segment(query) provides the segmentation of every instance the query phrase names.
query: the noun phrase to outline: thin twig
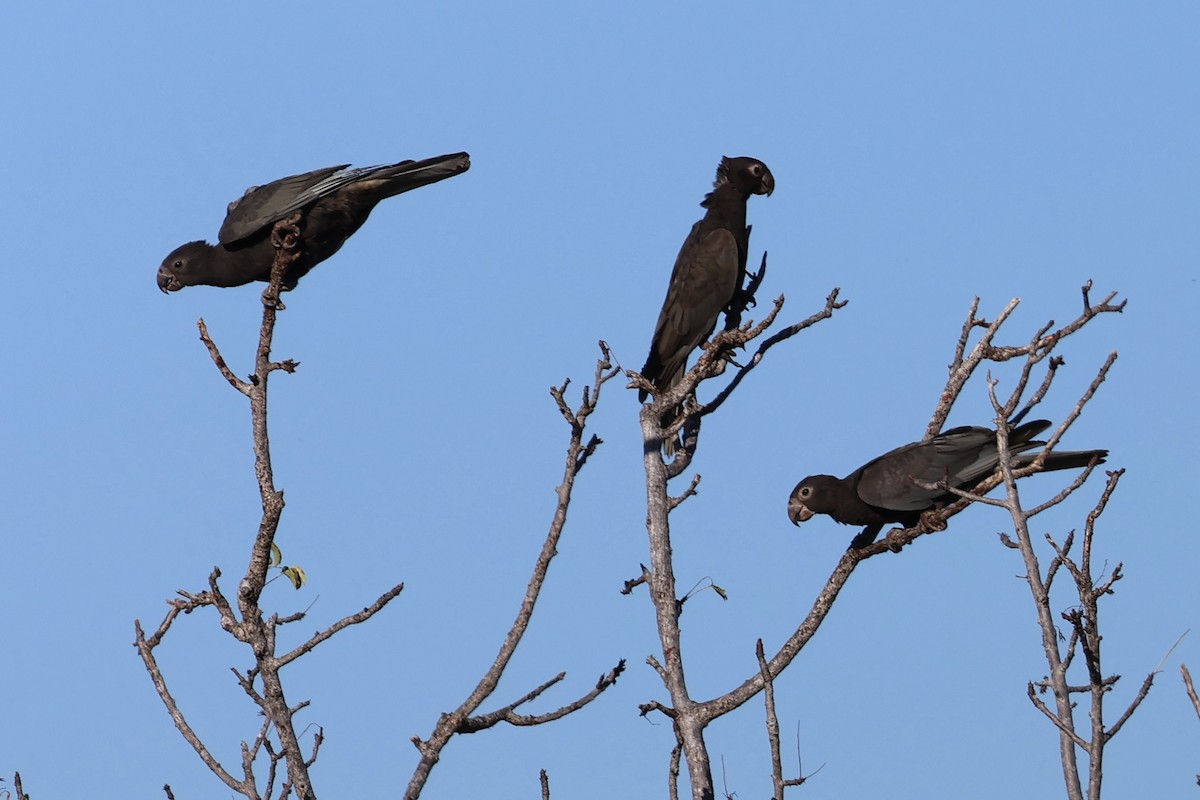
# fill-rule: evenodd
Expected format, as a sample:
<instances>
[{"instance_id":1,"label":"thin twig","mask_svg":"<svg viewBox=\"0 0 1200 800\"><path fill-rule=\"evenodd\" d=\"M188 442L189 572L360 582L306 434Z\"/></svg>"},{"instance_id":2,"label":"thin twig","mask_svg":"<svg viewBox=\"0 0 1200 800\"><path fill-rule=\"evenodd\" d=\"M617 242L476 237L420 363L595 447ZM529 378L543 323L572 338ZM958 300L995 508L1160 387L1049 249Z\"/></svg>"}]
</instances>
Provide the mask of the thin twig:
<instances>
[{"instance_id":1,"label":"thin twig","mask_svg":"<svg viewBox=\"0 0 1200 800\"><path fill-rule=\"evenodd\" d=\"M502 721L514 726L525 727L543 724L566 716L584 707L615 682L625 668L625 662L623 658L614 669L601 676L591 691L574 701L550 712L537 715L523 715L514 713L517 707L539 696L547 689L565 678L565 673L561 673L516 701L501 709L484 715L466 718L457 733L472 733L489 728Z\"/></svg>"},{"instance_id":2,"label":"thin twig","mask_svg":"<svg viewBox=\"0 0 1200 800\"><path fill-rule=\"evenodd\" d=\"M252 384L239 380L230 369L210 336L204 320L200 318L197 323L201 338L217 368L234 389L249 397Z\"/></svg>"},{"instance_id":3,"label":"thin twig","mask_svg":"<svg viewBox=\"0 0 1200 800\"><path fill-rule=\"evenodd\" d=\"M1074 730L1061 720L1053 713L1049 709L1036 695L1033 682L1027 684L1027 693L1033 705L1047 717L1062 733L1073 741L1078 746L1086 751L1089 749L1089 744L1077 734Z\"/></svg>"},{"instance_id":4,"label":"thin twig","mask_svg":"<svg viewBox=\"0 0 1200 800\"><path fill-rule=\"evenodd\" d=\"M278 666L284 666L312 649L338 632L350 626L361 623L369 619L403 591L404 584L400 583L380 596L372 605L365 608L336 622L328 628L315 634L307 641L286 654L278 658Z\"/></svg>"},{"instance_id":5,"label":"thin twig","mask_svg":"<svg viewBox=\"0 0 1200 800\"><path fill-rule=\"evenodd\" d=\"M1198 696L1189 671L1185 664L1181 664L1180 669L1187 694L1192 703L1194 709L1200 718L1200 698Z\"/></svg>"},{"instance_id":6,"label":"thin twig","mask_svg":"<svg viewBox=\"0 0 1200 800\"><path fill-rule=\"evenodd\" d=\"M136 640L135 645L159 696L176 726L204 763L220 780L233 790L247 797L254 796L253 785L234 778L211 753L187 721L167 686L166 681L153 654L153 648L145 637L139 621L135 621Z\"/></svg>"},{"instance_id":7,"label":"thin twig","mask_svg":"<svg viewBox=\"0 0 1200 800\"><path fill-rule=\"evenodd\" d=\"M748 362L735 375L728 385L722 389L714 399L703 406L699 413L704 416L713 413L719 409L746 376L761 362L767 351L775 345L824 320L832 317L835 311L845 307L849 301L838 301L840 289L835 287L826 298L825 306L819 311L811 315L806 319L785 328L763 341ZM784 299L782 295L775 302L775 306L761 326L760 332L768 327L782 307Z\"/></svg>"},{"instance_id":8,"label":"thin twig","mask_svg":"<svg viewBox=\"0 0 1200 800\"><path fill-rule=\"evenodd\" d=\"M681 495L677 496L668 497L668 510L672 511L690 497L694 496L698 494L697 490L701 480L701 474L695 473L692 478L691 483Z\"/></svg>"},{"instance_id":9,"label":"thin twig","mask_svg":"<svg viewBox=\"0 0 1200 800\"><path fill-rule=\"evenodd\" d=\"M772 780L774 788L773 799L783 800L784 789L778 719L776 713L773 681L764 652L762 641L760 637L756 642L756 655L763 681L767 733L772 769Z\"/></svg>"}]
</instances>

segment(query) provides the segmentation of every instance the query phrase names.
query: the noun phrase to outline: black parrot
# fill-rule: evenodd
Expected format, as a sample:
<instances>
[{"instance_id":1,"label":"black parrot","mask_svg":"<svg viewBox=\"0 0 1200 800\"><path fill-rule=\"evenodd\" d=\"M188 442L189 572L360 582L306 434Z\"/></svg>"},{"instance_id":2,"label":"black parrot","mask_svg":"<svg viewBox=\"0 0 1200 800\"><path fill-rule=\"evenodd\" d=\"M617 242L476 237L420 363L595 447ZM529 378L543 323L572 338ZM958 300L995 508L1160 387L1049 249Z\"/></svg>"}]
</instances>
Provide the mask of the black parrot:
<instances>
[{"instance_id":1,"label":"black parrot","mask_svg":"<svg viewBox=\"0 0 1200 800\"><path fill-rule=\"evenodd\" d=\"M817 514L825 514L843 524L868 526L853 540L851 547L858 548L873 542L885 524L897 523L909 528L917 523L922 513L958 499L955 495L936 489L926 489L916 483L935 484L943 481L963 491L969 491L994 472L1000 463L995 430L973 426L962 426L946 431L926 441L906 444L872 460L842 479L827 475L805 477L792 491L788 504L788 516L796 526ZM1028 452L1042 447L1046 443L1032 438L1052 425L1048 420L1035 420L1016 427L1007 436L1015 467L1027 466L1037 454ZM1093 461L1104 463L1108 450L1048 452L1042 468L1047 471L1086 467Z\"/></svg>"},{"instance_id":2,"label":"black parrot","mask_svg":"<svg viewBox=\"0 0 1200 800\"><path fill-rule=\"evenodd\" d=\"M721 312L727 308L739 290L746 270L749 231L746 222L747 201L752 194L772 194L775 184L773 175L764 163L751 157L723 157L717 169L714 187L701 204L707 210L704 217L693 225L678 254L653 337L648 357L641 374L659 390L667 390L678 383L685 371L688 356L712 333ZM646 401L647 391L639 391L639 401ZM663 442L668 452L673 451L673 442Z\"/></svg>"},{"instance_id":3,"label":"black parrot","mask_svg":"<svg viewBox=\"0 0 1200 800\"><path fill-rule=\"evenodd\" d=\"M274 223L298 211L305 212L301 224L304 246L301 257L283 278L283 290L291 290L313 267L333 255L363 224L375 206L383 199L458 175L470 168L469 155L465 152L387 165L349 169L347 165L328 167L248 189L240 199L230 203L215 246L203 241L192 241L177 248L164 259L157 273L157 286L165 293L196 285L231 287L269 279L274 257L269 234Z\"/></svg>"}]
</instances>

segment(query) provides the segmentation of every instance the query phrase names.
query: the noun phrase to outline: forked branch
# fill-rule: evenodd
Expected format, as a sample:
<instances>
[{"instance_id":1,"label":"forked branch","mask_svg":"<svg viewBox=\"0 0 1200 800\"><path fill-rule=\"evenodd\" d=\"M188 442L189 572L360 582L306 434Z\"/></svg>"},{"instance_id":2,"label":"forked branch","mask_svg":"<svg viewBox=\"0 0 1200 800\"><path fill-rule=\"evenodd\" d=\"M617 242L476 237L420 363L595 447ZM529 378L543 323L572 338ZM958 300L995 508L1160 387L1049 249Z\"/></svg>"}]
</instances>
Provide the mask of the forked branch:
<instances>
[{"instance_id":1,"label":"forked branch","mask_svg":"<svg viewBox=\"0 0 1200 800\"><path fill-rule=\"evenodd\" d=\"M592 385L583 389L581 403L573 408L564 400L569 381L549 389L558 411L567 423L570 430L562 482L556 489L557 501L550 526L516 617L494 661L465 700L454 710L442 714L428 738L413 737L412 741L421 755L405 792L405 800L417 800L443 750L455 735L483 730L503 721L516 725L532 725L551 721L584 707L614 683L624 668L624 661L603 677L590 692L558 710L541 715L519 715L514 712L517 707L537 697L565 676L561 674L497 711L476 716L475 712L495 691L517 647L527 630L551 563L558 551L558 544L564 531L576 477L601 441L597 436L584 440L587 421L598 404L604 384L619 374L621 369L613 367L608 345L600 341L601 356L597 362Z\"/></svg>"}]
</instances>

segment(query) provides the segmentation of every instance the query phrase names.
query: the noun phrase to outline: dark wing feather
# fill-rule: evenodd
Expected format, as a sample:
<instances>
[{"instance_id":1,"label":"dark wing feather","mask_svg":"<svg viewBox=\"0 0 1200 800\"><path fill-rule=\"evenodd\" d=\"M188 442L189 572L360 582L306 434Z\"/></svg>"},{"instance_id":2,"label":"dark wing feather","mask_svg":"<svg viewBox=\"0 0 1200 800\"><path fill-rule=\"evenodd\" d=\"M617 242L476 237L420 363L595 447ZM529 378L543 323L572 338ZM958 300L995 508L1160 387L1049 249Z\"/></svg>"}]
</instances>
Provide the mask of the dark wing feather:
<instances>
[{"instance_id":1,"label":"dark wing feather","mask_svg":"<svg viewBox=\"0 0 1200 800\"><path fill-rule=\"evenodd\" d=\"M739 264L737 243L731 231L721 228L700 236L701 222L697 222L684 243L676 260L668 290L656 326L650 354L642 374L660 388L667 388L676 383L683 372L688 355L701 344L714 328L720 313L724 309L736 288Z\"/></svg>"},{"instance_id":2,"label":"dark wing feather","mask_svg":"<svg viewBox=\"0 0 1200 800\"><path fill-rule=\"evenodd\" d=\"M356 183L355 190L361 190L374 202L455 176L468 170L470 166L469 153L461 152L415 161L409 160L379 167L364 168L358 171L350 171L351 182Z\"/></svg>"},{"instance_id":3,"label":"dark wing feather","mask_svg":"<svg viewBox=\"0 0 1200 800\"><path fill-rule=\"evenodd\" d=\"M228 245L246 238L325 195L381 167L347 169L348 165L338 165L284 178L249 190L235 203L231 204L218 236L221 244Z\"/></svg>"},{"instance_id":4,"label":"dark wing feather","mask_svg":"<svg viewBox=\"0 0 1200 800\"><path fill-rule=\"evenodd\" d=\"M469 154L462 152L415 161L409 160L391 164L349 169L347 165L337 165L286 178L248 190L242 198L231 204L218 236L221 245L229 245L253 235L269 225L351 184L361 184L369 199L367 214L374 204L385 198L454 176L470 168Z\"/></svg>"},{"instance_id":5,"label":"dark wing feather","mask_svg":"<svg viewBox=\"0 0 1200 800\"><path fill-rule=\"evenodd\" d=\"M980 427L963 427L950 430L928 441L906 445L881 456L863 467L857 493L867 504L895 511L920 511L928 508L946 492L940 489L925 489L916 483L935 484L948 478L950 485L957 486L974 483L992 472L998 463L994 430Z\"/></svg>"},{"instance_id":6,"label":"dark wing feather","mask_svg":"<svg viewBox=\"0 0 1200 800\"><path fill-rule=\"evenodd\" d=\"M940 489L925 489L916 483L936 484L944 480L956 488L970 488L995 470L999 462L995 430L976 426L963 426L948 430L927 441L905 445L870 462L861 469L858 494L865 502L878 507L899 511L923 511L947 493ZM1041 445L1032 438L1052 424L1046 420L1033 420L1009 432L1009 450L1014 455Z\"/></svg>"}]
</instances>

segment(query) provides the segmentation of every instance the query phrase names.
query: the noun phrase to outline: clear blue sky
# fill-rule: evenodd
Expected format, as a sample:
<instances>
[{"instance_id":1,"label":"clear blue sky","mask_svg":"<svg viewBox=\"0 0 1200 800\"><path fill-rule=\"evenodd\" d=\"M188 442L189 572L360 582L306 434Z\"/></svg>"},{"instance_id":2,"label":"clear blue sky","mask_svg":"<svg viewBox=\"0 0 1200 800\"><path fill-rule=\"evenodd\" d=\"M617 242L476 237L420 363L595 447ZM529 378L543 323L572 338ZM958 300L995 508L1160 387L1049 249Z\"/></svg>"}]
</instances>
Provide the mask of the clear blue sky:
<instances>
[{"instance_id":1,"label":"clear blue sky","mask_svg":"<svg viewBox=\"0 0 1200 800\"><path fill-rule=\"evenodd\" d=\"M801 619L853 532L822 518L795 530L783 512L790 487L808 472L846 473L874 454L920 436L935 403L965 310L977 294L987 315L1022 297L1008 340L1024 341L1041 322L1073 318L1085 279L1130 299L1126 314L1098 320L1063 349L1068 363L1042 413L1059 419L1113 348L1121 359L1066 446L1105 447L1128 473L1102 524L1097 563L1124 562L1127 577L1104 605L1106 671L1126 676L1111 696L1111 719L1184 630L1200 626L1195 524L1187 509L1198 473L1195 411L1200 187L1199 7L1192 3L608 3L585 10L558 3L92 5L9 3L0 12L5 245L0 285L3 578L0 582L0 776L20 769L34 797L157 796L168 781L181 799L225 795L172 726L132 648L134 618L156 626L176 588L199 590L216 564L232 589L259 518L245 403L215 372L194 330L201 315L238 373L249 372L260 308L257 288L158 293L152 273L176 244L216 234L226 205L248 186L333 163L371 164L468 149L469 174L385 203L340 254L302 281L278 327L276 355L302 361L298 374L275 378L271 414L277 480L288 496L279 544L311 577L300 593L274 583L266 603L284 613L312 607L296 638L358 609L399 580L407 590L370 625L344 633L287 671L291 700L312 699L302 718L327 734L314 774L318 792L365 798L396 796L416 761L411 743L469 691L510 625L551 514L567 431L546 390L566 377L588 382L601 337L627 368L641 365L675 255L722 154L757 156L775 172L776 194L750 201L754 252L771 252L765 297L786 292L789 321L814 312L834 285L851 304L832 321L778 349L704 432L701 492L673 517L680 585L712 577L730 596L698 595L683 616L692 688L700 698L724 691L754 672L753 640L777 646ZM787 755L799 727L805 772L827 765L796 797L1061 797L1056 734L1023 695L1046 670L1019 557L996 542L1006 515L978 507L954 519L951 531L862 566L817 637L777 685ZM499 728L451 743L425 797L536 797L538 768L549 770L555 798L664 796L670 726L637 718L637 704L666 695L644 659L658 648L647 596L617 594L647 556L636 397L613 382L592 425L607 442L582 475L571 520L535 621L491 709L564 669L569 679L532 709L545 711L581 693L623 656L630 670L588 710L539 730ZM1150 698L1109 748L1105 784L1109 797L1195 797L1200 730L1177 675L1181 660L1200 670L1196 632L1171 655ZM159 655L179 701L218 755L230 763L259 723L227 669L249 663L206 612L179 621ZM711 728L711 750L728 790L748 799L771 791L759 701ZM951 423L987 423L991 416L982 382L969 387ZM1100 481L1035 531L1080 527ZM1051 495L1060 479L1040 476L1028 491Z\"/></svg>"}]
</instances>

